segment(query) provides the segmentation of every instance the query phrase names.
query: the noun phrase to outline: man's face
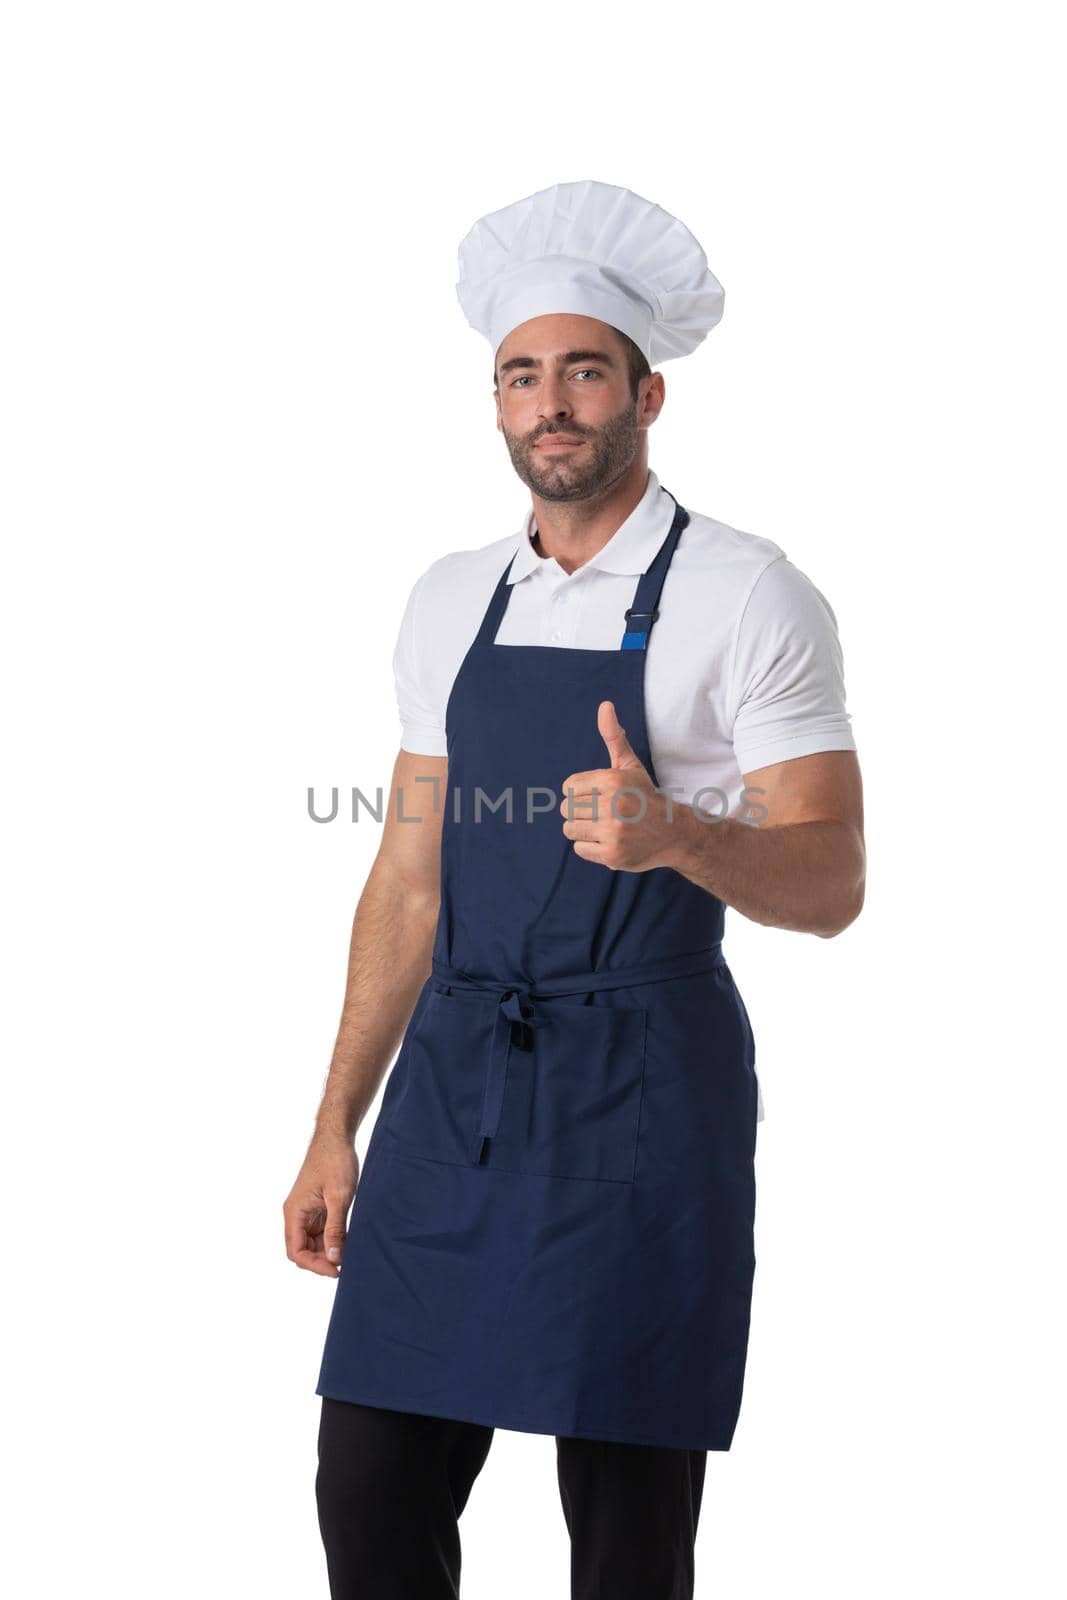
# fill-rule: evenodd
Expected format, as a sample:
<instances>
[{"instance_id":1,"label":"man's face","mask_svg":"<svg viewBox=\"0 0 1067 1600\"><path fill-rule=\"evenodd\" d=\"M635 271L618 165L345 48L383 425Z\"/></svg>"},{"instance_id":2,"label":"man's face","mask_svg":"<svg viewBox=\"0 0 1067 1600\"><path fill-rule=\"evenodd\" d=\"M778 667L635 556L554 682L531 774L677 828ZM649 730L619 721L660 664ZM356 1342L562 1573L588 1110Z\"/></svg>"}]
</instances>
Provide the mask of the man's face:
<instances>
[{"instance_id":1,"label":"man's face","mask_svg":"<svg viewBox=\"0 0 1067 1600\"><path fill-rule=\"evenodd\" d=\"M625 347L617 331L603 321L579 315L556 314L534 317L509 332L496 355L498 428L503 432L514 469L526 486L547 502L584 500L610 486L628 470L637 451L641 424L648 426L640 407L650 380L642 381L638 400L631 396Z\"/></svg>"}]
</instances>

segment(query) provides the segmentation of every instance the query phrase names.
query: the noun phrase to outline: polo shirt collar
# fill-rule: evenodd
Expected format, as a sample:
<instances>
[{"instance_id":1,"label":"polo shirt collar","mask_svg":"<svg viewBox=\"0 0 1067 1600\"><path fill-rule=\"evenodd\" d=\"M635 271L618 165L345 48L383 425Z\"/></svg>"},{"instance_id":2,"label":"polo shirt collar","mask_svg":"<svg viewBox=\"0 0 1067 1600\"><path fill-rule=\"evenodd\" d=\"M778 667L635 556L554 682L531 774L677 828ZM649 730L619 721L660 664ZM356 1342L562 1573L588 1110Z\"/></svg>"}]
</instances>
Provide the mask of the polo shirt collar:
<instances>
[{"instance_id":1,"label":"polo shirt collar","mask_svg":"<svg viewBox=\"0 0 1067 1600\"><path fill-rule=\"evenodd\" d=\"M650 566L670 528L675 510L675 501L661 485L655 472L650 469L644 495L632 511L600 551L577 570L582 571L589 567L620 575L640 575ZM516 553L508 574L508 584L520 581L539 569L549 558L540 556L531 542L536 526L534 511L532 507L525 517L518 537Z\"/></svg>"}]
</instances>

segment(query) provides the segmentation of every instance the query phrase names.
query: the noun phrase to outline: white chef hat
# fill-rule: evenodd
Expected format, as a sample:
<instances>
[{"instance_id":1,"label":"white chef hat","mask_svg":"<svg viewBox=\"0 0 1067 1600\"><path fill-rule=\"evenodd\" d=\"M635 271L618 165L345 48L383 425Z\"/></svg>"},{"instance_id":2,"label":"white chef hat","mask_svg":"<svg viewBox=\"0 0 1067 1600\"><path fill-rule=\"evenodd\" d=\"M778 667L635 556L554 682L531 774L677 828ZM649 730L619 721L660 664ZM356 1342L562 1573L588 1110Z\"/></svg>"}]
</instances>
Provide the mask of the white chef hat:
<instances>
[{"instance_id":1,"label":"white chef hat","mask_svg":"<svg viewBox=\"0 0 1067 1600\"><path fill-rule=\"evenodd\" d=\"M490 341L495 355L507 332L530 318L551 313L575 313L599 319L629 335L651 365L692 352L722 316L725 291L708 267L703 249L687 227L657 205L624 188L591 180L553 185L487 215L474 224L460 244L457 295L468 322Z\"/></svg>"}]
</instances>

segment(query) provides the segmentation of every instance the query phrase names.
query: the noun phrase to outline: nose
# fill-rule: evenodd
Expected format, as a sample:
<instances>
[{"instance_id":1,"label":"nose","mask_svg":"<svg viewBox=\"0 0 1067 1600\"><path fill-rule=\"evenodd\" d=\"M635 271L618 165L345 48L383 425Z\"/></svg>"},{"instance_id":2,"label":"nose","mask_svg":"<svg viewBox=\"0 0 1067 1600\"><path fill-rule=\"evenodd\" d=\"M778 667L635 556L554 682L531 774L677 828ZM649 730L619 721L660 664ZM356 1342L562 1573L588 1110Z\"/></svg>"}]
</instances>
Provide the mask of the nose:
<instances>
[{"instance_id":1,"label":"nose","mask_svg":"<svg viewBox=\"0 0 1067 1600\"><path fill-rule=\"evenodd\" d=\"M538 415L547 421L570 417L572 408L561 379L547 372L542 382L538 408Z\"/></svg>"}]
</instances>

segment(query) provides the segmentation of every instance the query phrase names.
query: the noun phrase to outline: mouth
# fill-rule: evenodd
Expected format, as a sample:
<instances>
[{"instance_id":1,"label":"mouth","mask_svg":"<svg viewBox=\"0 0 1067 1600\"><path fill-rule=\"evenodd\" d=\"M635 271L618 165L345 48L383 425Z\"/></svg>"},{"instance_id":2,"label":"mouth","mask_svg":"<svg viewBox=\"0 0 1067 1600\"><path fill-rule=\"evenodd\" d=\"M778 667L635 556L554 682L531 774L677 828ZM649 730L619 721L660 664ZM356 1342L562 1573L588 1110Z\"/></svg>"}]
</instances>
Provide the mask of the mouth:
<instances>
[{"instance_id":1,"label":"mouth","mask_svg":"<svg viewBox=\"0 0 1067 1600\"><path fill-rule=\"evenodd\" d=\"M548 451L566 450L575 448L585 442L581 440L572 439L561 436L545 436L538 442L537 448Z\"/></svg>"}]
</instances>

